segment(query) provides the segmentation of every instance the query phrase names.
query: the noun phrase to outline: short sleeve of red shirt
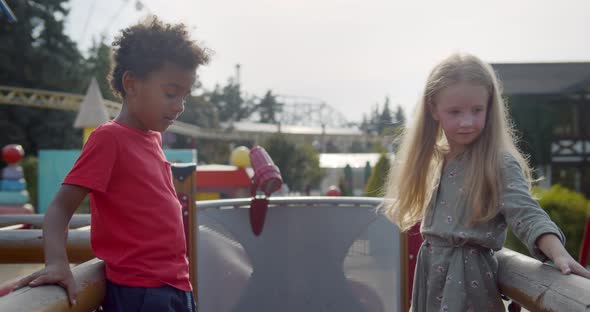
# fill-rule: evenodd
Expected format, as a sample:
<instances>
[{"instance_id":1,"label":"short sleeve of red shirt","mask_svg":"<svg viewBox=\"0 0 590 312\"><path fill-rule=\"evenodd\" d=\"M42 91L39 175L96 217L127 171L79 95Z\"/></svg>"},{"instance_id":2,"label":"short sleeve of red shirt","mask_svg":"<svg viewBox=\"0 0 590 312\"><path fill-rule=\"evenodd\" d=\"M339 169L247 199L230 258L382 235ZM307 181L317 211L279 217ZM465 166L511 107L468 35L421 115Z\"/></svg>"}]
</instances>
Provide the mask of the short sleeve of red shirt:
<instances>
[{"instance_id":1,"label":"short sleeve of red shirt","mask_svg":"<svg viewBox=\"0 0 590 312\"><path fill-rule=\"evenodd\" d=\"M83 148L80 156L77 160L73 167L64 180L63 184L68 184L80 186L96 191L105 192L108 187L113 167L115 163L117 155L117 142L111 133L100 127L93 131Z\"/></svg>"}]
</instances>

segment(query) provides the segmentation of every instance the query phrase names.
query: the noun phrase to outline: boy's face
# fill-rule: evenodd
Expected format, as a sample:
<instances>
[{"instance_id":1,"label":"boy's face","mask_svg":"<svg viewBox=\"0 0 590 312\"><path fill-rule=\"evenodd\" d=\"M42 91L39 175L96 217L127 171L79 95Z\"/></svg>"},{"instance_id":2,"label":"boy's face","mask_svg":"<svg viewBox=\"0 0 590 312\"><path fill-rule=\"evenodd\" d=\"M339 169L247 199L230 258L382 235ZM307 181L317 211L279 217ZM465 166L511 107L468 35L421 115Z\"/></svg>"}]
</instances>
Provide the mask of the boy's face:
<instances>
[{"instance_id":1,"label":"boy's face","mask_svg":"<svg viewBox=\"0 0 590 312\"><path fill-rule=\"evenodd\" d=\"M143 130L150 130L164 132L180 115L184 110L184 103L189 94L196 78L195 70L188 70L170 62L165 62L161 68L151 73L144 79L137 79L134 83L135 91L127 103L130 116Z\"/></svg>"}]
</instances>

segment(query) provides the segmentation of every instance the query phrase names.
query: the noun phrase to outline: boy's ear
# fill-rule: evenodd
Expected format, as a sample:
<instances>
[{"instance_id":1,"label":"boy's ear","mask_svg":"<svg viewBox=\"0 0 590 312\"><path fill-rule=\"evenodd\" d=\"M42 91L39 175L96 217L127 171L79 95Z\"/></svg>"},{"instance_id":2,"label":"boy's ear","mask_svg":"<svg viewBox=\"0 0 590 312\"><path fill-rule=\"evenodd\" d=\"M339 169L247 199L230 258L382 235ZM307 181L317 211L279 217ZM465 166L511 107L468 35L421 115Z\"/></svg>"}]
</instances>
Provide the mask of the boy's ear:
<instances>
[{"instance_id":1,"label":"boy's ear","mask_svg":"<svg viewBox=\"0 0 590 312\"><path fill-rule=\"evenodd\" d=\"M125 94L130 95L135 95L137 86L136 85L137 83L137 79L133 72L129 71L125 71L122 77L122 83Z\"/></svg>"}]
</instances>

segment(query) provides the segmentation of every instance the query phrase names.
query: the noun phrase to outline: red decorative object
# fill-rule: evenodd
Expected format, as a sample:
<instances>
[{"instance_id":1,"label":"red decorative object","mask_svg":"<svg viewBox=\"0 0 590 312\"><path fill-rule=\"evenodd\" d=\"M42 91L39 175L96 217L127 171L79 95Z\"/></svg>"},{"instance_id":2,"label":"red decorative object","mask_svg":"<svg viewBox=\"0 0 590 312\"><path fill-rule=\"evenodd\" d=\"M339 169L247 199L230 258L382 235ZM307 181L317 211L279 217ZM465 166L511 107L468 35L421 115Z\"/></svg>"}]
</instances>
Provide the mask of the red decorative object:
<instances>
[{"instance_id":1,"label":"red decorative object","mask_svg":"<svg viewBox=\"0 0 590 312\"><path fill-rule=\"evenodd\" d=\"M411 228L407 233L407 248L408 254L406 255L408 258L408 291L411 299L413 286L415 270L417 263L417 256L421 245L423 241L422 237L420 233L420 222Z\"/></svg>"},{"instance_id":2,"label":"red decorative object","mask_svg":"<svg viewBox=\"0 0 590 312\"><path fill-rule=\"evenodd\" d=\"M587 218L585 228L582 240L580 251L579 262L582 266L587 267L590 263L590 218Z\"/></svg>"},{"instance_id":3,"label":"red decorative object","mask_svg":"<svg viewBox=\"0 0 590 312\"><path fill-rule=\"evenodd\" d=\"M250 208L250 221L253 232L256 236L260 235L263 229L266 213L268 209L268 197L273 193L281 189L283 182L279 169L274 163L266 151L261 146L255 146L250 152L251 165L254 172L254 176L252 179L252 189L251 187L252 198ZM259 190L264 193L264 198L257 198L255 193Z\"/></svg>"},{"instance_id":4,"label":"red decorative object","mask_svg":"<svg viewBox=\"0 0 590 312\"><path fill-rule=\"evenodd\" d=\"M250 152L251 166L254 171L253 184L253 191L255 196L256 189L262 191L267 197L281 188L283 183L281 175L279 170L265 150L261 146L253 147Z\"/></svg>"},{"instance_id":5,"label":"red decorative object","mask_svg":"<svg viewBox=\"0 0 590 312\"><path fill-rule=\"evenodd\" d=\"M326 196L341 196L342 194L340 190L337 186L332 185L326 193Z\"/></svg>"},{"instance_id":6,"label":"red decorative object","mask_svg":"<svg viewBox=\"0 0 590 312\"><path fill-rule=\"evenodd\" d=\"M2 149L2 157L5 162L9 164L14 164L19 162L24 156L24 150L22 146L17 144L11 144L4 146Z\"/></svg>"}]
</instances>

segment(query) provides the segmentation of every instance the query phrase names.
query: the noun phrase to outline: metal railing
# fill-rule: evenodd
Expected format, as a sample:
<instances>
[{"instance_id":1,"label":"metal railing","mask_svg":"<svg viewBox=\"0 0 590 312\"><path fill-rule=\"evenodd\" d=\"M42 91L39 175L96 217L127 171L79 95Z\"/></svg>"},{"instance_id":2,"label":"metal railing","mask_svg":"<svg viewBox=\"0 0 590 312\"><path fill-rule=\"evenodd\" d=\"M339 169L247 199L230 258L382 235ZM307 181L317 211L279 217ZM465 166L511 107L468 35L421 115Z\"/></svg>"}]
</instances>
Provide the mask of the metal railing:
<instances>
[{"instance_id":1,"label":"metal railing","mask_svg":"<svg viewBox=\"0 0 590 312\"><path fill-rule=\"evenodd\" d=\"M590 280L574 275L564 275L554 268L531 258L507 249L504 249L496 253L499 264L498 282L501 292L530 311L590 311ZM34 288L25 288L0 298L0 311L93 311L100 303L104 295L104 277L102 261L92 260L72 269L80 291L78 298L78 305L71 310L68 306L65 292L59 286L45 286ZM301 209L326 206L347 207L375 207L380 203L379 199L354 198L281 198L271 199L269 209L279 209L283 207L294 207L305 206ZM250 201L246 199L201 202L197 203L197 211L204 211L210 209L247 209ZM0 224L5 226L11 224L0 215ZM12 222L25 223L25 219L12 217ZM1 232L11 233L16 231L0 231L0 236L5 235ZM72 229L69 236L76 235ZM37 239L40 239L40 233L36 233ZM3 258L6 253L0 249ZM0 238L0 247L4 244ZM89 244L86 237L85 243Z\"/></svg>"}]
</instances>

